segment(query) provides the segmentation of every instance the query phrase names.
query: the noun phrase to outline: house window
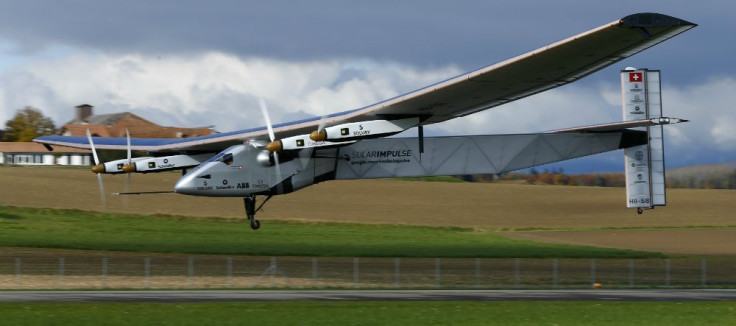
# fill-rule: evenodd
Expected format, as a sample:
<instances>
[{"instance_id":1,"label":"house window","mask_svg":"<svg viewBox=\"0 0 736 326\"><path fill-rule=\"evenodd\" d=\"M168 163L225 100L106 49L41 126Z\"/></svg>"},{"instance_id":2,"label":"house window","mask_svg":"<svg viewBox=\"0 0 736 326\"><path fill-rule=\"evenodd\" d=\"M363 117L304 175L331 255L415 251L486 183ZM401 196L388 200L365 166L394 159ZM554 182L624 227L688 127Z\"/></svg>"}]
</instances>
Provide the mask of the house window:
<instances>
[{"instance_id":1,"label":"house window","mask_svg":"<svg viewBox=\"0 0 736 326\"><path fill-rule=\"evenodd\" d=\"M26 164L31 163L33 158L32 155L24 154L16 154L15 157L14 163L19 164Z\"/></svg>"}]
</instances>

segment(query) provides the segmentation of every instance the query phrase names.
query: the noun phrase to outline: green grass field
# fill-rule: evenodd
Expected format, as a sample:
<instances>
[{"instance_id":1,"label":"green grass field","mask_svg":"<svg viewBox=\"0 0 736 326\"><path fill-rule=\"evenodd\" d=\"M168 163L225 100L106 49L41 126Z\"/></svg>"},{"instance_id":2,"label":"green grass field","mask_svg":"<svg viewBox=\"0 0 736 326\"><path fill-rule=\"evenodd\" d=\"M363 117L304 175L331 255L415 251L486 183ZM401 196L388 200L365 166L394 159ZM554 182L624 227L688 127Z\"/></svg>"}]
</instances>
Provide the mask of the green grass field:
<instances>
[{"instance_id":1,"label":"green grass field","mask_svg":"<svg viewBox=\"0 0 736 326\"><path fill-rule=\"evenodd\" d=\"M148 216L52 209L24 208L0 206L0 247L25 247L170 253L276 256L406 257L507 257L522 258L545 257L572 258L635 258L662 257L662 254L579 246L544 244L501 237L491 232L481 232L466 228L449 228L385 225L368 225L333 223L308 223L268 221L260 231L252 231L247 223L230 219L180 217L172 216Z\"/></svg>"},{"instance_id":2,"label":"green grass field","mask_svg":"<svg viewBox=\"0 0 736 326\"><path fill-rule=\"evenodd\" d=\"M736 323L736 308L729 302L530 302L378 302L276 302L270 303L252 302L197 303L0 303L0 313L3 317L3 325L175 325L179 326L192 325L434 325L666 325L723 325Z\"/></svg>"}]
</instances>

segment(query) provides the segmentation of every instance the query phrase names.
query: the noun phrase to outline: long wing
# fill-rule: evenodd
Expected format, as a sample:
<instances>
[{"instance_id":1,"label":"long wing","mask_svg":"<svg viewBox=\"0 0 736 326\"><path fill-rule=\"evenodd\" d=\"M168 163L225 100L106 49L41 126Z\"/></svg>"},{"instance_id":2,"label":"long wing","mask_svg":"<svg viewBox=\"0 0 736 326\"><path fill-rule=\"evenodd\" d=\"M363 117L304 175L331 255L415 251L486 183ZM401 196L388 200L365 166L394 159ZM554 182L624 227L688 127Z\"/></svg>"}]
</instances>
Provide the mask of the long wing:
<instances>
[{"instance_id":1,"label":"long wing","mask_svg":"<svg viewBox=\"0 0 736 326\"><path fill-rule=\"evenodd\" d=\"M326 117L325 125L330 126L348 122L411 117L420 117L423 125L440 122L485 110L541 92L570 83L675 36L697 25L677 18L655 13L640 13L627 16L621 19L494 65L488 66L388 100L359 109L337 113ZM257 128L186 139L132 139L131 144L134 150L155 151L177 151L218 150L251 139L268 139L266 127ZM313 118L273 126L278 138L307 134L317 129L321 118ZM88 148L87 140L82 137L45 136L34 140L46 144ZM125 149L126 139L100 138L95 140L95 145L102 149Z\"/></svg>"}]
</instances>

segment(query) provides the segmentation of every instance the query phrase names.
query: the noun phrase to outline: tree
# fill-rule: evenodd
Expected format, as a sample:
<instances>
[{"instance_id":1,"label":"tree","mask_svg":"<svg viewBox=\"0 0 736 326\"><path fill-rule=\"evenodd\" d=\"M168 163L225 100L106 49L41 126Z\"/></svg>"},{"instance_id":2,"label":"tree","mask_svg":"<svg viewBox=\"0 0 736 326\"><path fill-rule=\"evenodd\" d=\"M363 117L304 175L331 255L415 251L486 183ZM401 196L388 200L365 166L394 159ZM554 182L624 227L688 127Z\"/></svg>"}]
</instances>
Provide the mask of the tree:
<instances>
[{"instance_id":1,"label":"tree","mask_svg":"<svg viewBox=\"0 0 736 326\"><path fill-rule=\"evenodd\" d=\"M41 113L40 110L28 106L23 109L18 111L14 117L6 122L6 128L1 141L22 142L30 141L37 137L45 135L49 135L55 133L55 127L52 120Z\"/></svg>"}]
</instances>

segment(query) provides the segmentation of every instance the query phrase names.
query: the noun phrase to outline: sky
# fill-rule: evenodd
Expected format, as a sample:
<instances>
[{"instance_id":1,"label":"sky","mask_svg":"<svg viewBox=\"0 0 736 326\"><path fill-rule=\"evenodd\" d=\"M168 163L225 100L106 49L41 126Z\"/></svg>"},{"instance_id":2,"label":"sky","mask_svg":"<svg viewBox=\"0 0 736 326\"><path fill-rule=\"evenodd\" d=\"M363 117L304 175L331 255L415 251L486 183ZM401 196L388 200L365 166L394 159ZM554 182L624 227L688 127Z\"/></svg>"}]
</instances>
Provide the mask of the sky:
<instances>
[{"instance_id":1,"label":"sky","mask_svg":"<svg viewBox=\"0 0 736 326\"><path fill-rule=\"evenodd\" d=\"M574 83L477 114L426 127L425 135L493 134L534 132L621 120L619 70L629 66L662 70L664 115L690 119L689 123L665 128L667 166L672 167L736 161L736 65L732 64L736 56L736 2L730 1L529 1L323 1L168 1L70 1L0 0L0 121L6 121L26 105L36 107L60 125L72 119L75 105L92 104L98 114L129 111L162 125L189 126L213 126L221 132L263 126L257 98L265 98L274 124L362 107L506 59L639 12L658 12L696 23L698 27ZM600 172L624 170L621 151L551 166L573 172Z\"/></svg>"}]
</instances>

